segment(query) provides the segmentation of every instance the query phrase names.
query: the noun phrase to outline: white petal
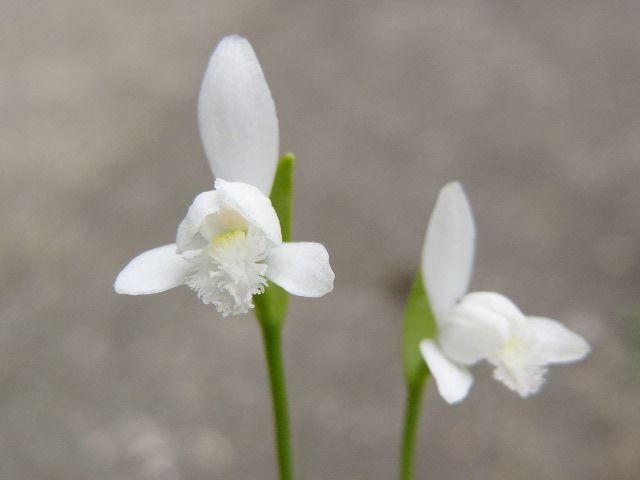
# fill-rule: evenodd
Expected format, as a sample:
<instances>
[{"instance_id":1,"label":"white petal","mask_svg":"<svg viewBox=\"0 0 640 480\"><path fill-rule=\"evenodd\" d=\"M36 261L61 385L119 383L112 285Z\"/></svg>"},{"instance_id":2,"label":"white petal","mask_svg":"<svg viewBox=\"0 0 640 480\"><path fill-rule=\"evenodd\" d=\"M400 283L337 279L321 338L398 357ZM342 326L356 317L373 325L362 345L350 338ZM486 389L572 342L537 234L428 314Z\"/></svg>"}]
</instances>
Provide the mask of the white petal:
<instances>
[{"instance_id":1,"label":"white petal","mask_svg":"<svg viewBox=\"0 0 640 480\"><path fill-rule=\"evenodd\" d=\"M435 379L440 395L450 404L457 403L463 400L467 395L472 385L473 381L472 375L466 367L456 364L448 359L441 351L435 342L431 340L423 340L420 344L420 349L424 359Z\"/></svg>"},{"instance_id":2,"label":"white petal","mask_svg":"<svg viewBox=\"0 0 640 480\"><path fill-rule=\"evenodd\" d=\"M209 191L198 194L189 208L185 218L178 227L177 236L177 247L179 253L198 247L202 248L205 245L194 245L193 241L201 226L206 217L219 211L219 204L217 192L213 191Z\"/></svg>"},{"instance_id":3,"label":"white petal","mask_svg":"<svg viewBox=\"0 0 640 480\"><path fill-rule=\"evenodd\" d=\"M444 186L438 196L426 233L422 254L422 272L423 280L432 310L437 321L442 322L457 300L467 292L472 272L475 242L475 227L470 206L462 186L455 181Z\"/></svg>"},{"instance_id":4,"label":"white petal","mask_svg":"<svg viewBox=\"0 0 640 480\"><path fill-rule=\"evenodd\" d=\"M258 188L246 183L225 181L221 179L217 179L215 185L221 204L229 206L262 231L271 242L278 245L282 243L281 229L278 217L271 203L270 199L261 192Z\"/></svg>"},{"instance_id":5,"label":"white petal","mask_svg":"<svg viewBox=\"0 0 640 480\"><path fill-rule=\"evenodd\" d=\"M120 294L137 295L151 294L165 291L183 284L186 276L193 270L192 265L176 253L176 244L170 244L147 251L139 255L129 262L117 277L114 286L115 291Z\"/></svg>"},{"instance_id":6,"label":"white petal","mask_svg":"<svg viewBox=\"0 0 640 480\"><path fill-rule=\"evenodd\" d=\"M319 243L307 242L289 242L273 248L270 252L266 262L268 266L267 277L293 295L308 297L320 297L332 291L335 276L329 263L329 256L325 247Z\"/></svg>"},{"instance_id":7,"label":"white petal","mask_svg":"<svg viewBox=\"0 0 640 480\"><path fill-rule=\"evenodd\" d=\"M461 364L471 365L494 354L505 345L510 336L510 323L505 314L524 316L519 311L507 298L496 294L499 298L493 298L494 294L486 293L474 293L465 296L459 304L455 305L446 321L441 324L439 328L438 339L443 351L448 357ZM509 304L503 306L499 300L503 299ZM513 311L508 311L511 305ZM493 303L499 305L494 307Z\"/></svg>"},{"instance_id":8,"label":"white petal","mask_svg":"<svg viewBox=\"0 0 640 480\"><path fill-rule=\"evenodd\" d=\"M589 353L590 347L584 338L570 330L560 323L551 319L540 317L527 317L528 323L536 338L537 342L536 352L541 356L541 363L547 364L572 362L581 360Z\"/></svg>"},{"instance_id":9,"label":"white petal","mask_svg":"<svg viewBox=\"0 0 640 480\"><path fill-rule=\"evenodd\" d=\"M218 178L248 183L257 187L266 195L270 194L277 164L279 147L277 114L273 100L262 70L250 43L240 36L232 35L222 39L216 48L209 62L200 91L198 110L200 131L205 151L214 175Z\"/></svg>"},{"instance_id":10,"label":"white petal","mask_svg":"<svg viewBox=\"0 0 640 480\"><path fill-rule=\"evenodd\" d=\"M481 291L470 293L464 296L461 302L473 308L489 311L501 316L507 321L512 330L519 330L526 327L526 318L519 308L507 296L494 292Z\"/></svg>"}]
</instances>

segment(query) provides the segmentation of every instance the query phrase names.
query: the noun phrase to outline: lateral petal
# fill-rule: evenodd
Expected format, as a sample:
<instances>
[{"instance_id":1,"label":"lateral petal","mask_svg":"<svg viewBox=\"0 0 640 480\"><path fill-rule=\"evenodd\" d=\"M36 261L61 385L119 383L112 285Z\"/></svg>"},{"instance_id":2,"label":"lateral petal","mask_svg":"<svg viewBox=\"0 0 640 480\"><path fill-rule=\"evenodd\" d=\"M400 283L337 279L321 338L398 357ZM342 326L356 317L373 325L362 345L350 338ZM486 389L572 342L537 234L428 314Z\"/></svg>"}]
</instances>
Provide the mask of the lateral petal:
<instances>
[{"instance_id":1,"label":"lateral petal","mask_svg":"<svg viewBox=\"0 0 640 480\"><path fill-rule=\"evenodd\" d=\"M288 242L272 248L266 261L268 266L267 277L293 295L308 297L320 297L332 291L335 277L329 262L329 254L323 245L313 242Z\"/></svg>"},{"instance_id":2,"label":"lateral petal","mask_svg":"<svg viewBox=\"0 0 640 480\"><path fill-rule=\"evenodd\" d=\"M193 268L191 264L176 253L176 244L171 244L149 250L132 259L117 276L114 286L115 291L120 294L137 295L160 293L183 284L187 276Z\"/></svg>"},{"instance_id":3,"label":"lateral petal","mask_svg":"<svg viewBox=\"0 0 640 480\"><path fill-rule=\"evenodd\" d=\"M462 401L467 395L473 383L473 376L467 368L453 362L446 357L435 342L431 340L423 340L420 344L420 349L430 371L433 375L436 382L439 393L448 403L453 404Z\"/></svg>"},{"instance_id":4,"label":"lateral petal","mask_svg":"<svg viewBox=\"0 0 640 480\"><path fill-rule=\"evenodd\" d=\"M199 96L198 111L200 131L205 151L214 177L232 181L248 183L260 189L265 195L269 196L274 177L279 153L278 123L275 106L261 67L249 42L236 34L222 38L212 55L205 73Z\"/></svg>"}]
</instances>

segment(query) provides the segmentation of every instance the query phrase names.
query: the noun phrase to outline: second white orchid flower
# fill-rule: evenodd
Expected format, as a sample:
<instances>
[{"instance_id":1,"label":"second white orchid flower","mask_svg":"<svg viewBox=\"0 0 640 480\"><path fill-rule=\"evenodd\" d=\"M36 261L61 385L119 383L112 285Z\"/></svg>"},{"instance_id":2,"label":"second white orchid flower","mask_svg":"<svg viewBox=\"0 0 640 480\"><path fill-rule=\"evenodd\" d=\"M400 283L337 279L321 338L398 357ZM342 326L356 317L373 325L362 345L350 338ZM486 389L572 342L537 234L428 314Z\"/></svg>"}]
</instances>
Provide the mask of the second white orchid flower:
<instances>
[{"instance_id":1,"label":"second white orchid flower","mask_svg":"<svg viewBox=\"0 0 640 480\"><path fill-rule=\"evenodd\" d=\"M307 242L282 242L281 224L269 198L278 160L278 122L274 103L259 63L249 42L240 36L228 36L221 41L210 59L201 88L198 107L200 131L205 151L212 171L216 178L214 190L198 194L178 229L176 242L147 251L134 258L118 275L114 287L118 293L136 295L157 293L185 284L192 288L204 303L213 304L224 316L245 313L253 307L252 296L263 293L268 280L273 281L291 294L308 297L321 297L333 289L334 274L330 266L328 253L322 244Z\"/></svg>"},{"instance_id":2,"label":"second white orchid flower","mask_svg":"<svg viewBox=\"0 0 640 480\"><path fill-rule=\"evenodd\" d=\"M486 292L467 293L472 272L475 244L475 227L470 206L461 185L456 182L446 185L440 192L426 232L421 265L422 280L437 326L436 338L426 339L420 343L420 350L437 383L439 393L449 403L459 402L466 397L474 380L468 367L484 359L494 366L494 378L524 397L537 392L542 385L548 365L578 361L588 354L590 348L585 340L556 321L547 318L526 316L506 297L498 293Z\"/></svg>"}]
</instances>

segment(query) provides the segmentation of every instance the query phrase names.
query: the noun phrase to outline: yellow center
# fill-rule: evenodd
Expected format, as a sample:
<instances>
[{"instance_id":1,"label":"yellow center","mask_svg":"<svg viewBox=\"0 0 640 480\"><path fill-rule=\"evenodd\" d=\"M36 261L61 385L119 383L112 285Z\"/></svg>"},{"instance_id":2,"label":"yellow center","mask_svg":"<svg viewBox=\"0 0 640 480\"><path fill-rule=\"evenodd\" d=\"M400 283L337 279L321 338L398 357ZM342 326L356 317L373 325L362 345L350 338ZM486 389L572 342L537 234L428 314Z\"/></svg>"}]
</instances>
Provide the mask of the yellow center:
<instances>
[{"instance_id":1,"label":"yellow center","mask_svg":"<svg viewBox=\"0 0 640 480\"><path fill-rule=\"evenodd\" d=\"M225 250L235 245L244 240L246 236L246 232L242 229L238 229L215 235L212 239L210 243L209 250Z\"/></svg>"},{"instance_id":2,"label":"yellow center","mask_svg":"<svg viewBox=\"0 0 640 480\"><path fill-rule=\"evenodd\" d=\"M512 353L521 346L521 342L519 338L515 336L511 336L508 341L504 344L499 353L504 354L508 354Z\"/></svg>"}]
</instances>

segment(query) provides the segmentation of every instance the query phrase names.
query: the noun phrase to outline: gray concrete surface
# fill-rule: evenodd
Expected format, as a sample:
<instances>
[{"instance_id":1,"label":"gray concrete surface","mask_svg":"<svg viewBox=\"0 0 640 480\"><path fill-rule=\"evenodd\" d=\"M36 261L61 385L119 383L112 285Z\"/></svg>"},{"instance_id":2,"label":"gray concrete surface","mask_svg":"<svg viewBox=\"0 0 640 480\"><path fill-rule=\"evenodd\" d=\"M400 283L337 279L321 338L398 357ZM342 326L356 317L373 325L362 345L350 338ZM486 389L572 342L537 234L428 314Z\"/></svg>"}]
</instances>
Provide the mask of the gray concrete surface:
<instances>
[{"instance_id":1,"label":"gray concrete surface","mask_svg":"<svg viewBox=\"0 0 640 480\"><path fill-rule=\"evenodd\" d=\"M513 2L460 0L364 2L158 1L3 1L0 19L0 454L0 478L9 480L52 479L275 479L270 410L258 330L252 317L221 319L185 288L146 298L119 297L112 292L113 277L131 257L144 249L170 241L193 196L211 185L197 131L196 96L207 57L220 36L236 31L250 38L262 62L279 110L283 149L298 154L295 238L322 241L329 248L337 276L335 293L320 300L293 299L285 335L299 479L394 479L403 395L399 344L403 303L418 257L424 228L438 188L452 178L463 181L472 199L479 227L479 252L473 288L498 290L511 296L527 311L557 317L590 340L594 353L580 365L554 368L541 395L523 401L492 380L488 368L478 368L478 381L466 403L450 408L430 389L424 404L417 479L637 479L640 475L640 187L640 4L634 0Z\"/></svg>"}]
</instances>

